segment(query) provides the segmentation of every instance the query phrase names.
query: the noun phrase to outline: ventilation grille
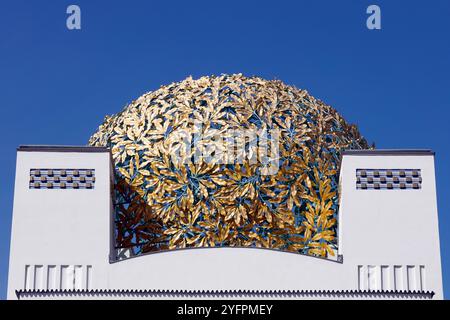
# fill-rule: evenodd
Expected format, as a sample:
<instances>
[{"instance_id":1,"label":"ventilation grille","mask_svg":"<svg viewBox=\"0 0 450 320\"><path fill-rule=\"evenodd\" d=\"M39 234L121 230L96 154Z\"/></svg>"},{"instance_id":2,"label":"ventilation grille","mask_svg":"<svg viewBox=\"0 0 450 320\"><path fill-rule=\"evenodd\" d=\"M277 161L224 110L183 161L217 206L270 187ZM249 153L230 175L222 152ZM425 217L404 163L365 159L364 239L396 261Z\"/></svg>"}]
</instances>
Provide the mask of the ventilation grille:
<instances>
[{"instance_id":1,"label":"ventilation grille","mask_svg":"<svg viewBox=\"0 0 450 320\"><path fill-rule=\"evenodd\" d=\"M92 267L91 265L25 265L25 275L24 290L87 290L91 289Z\"/></svg>"},{"instance_id":2,"label":"ventilation grille","mask_svg":"<svg viewBox=\"0 0 450 320\"><path fill-rule=\"evenodd\" d=\"M421 189L422 179L420 169L356 169L356 177L357 181L356 186L357 189L374 189L378 190L385 189L391 190L396 189Z\"/></svg>"},{"instance_id":3,"label":"ventilation grille","mask_svg":"<svg viewBox=\"0 0 450 320\"><path fill-rule=\"evenodd\" d=\"M358 265L358 289L364 291L364 290L375 291L379 290L388 291L408 291L412 292L419 291L426 291L426 286L425 279L426 277L424 265Z\"/></svg>"},{"instance_id":4,"label":"ventilation grille","mask_svg":"<svg viewBox=\"0 0 450 320\"><path fill-rule=\"evenodd\" d=\"M30 169L30 177L29 188L32 189L93 189L95 185L95 169Z\"/></svg>"}]
</instances>

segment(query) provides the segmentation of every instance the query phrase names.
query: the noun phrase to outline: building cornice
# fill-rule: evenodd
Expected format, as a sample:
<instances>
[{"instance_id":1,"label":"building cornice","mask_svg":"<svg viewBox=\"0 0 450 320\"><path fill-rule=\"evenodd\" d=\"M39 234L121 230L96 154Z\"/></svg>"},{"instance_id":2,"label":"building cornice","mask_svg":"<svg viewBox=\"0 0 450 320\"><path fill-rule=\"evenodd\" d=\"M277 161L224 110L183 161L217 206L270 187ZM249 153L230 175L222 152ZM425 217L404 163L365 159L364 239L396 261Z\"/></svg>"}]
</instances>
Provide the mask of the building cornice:
<instances>
[{"instance_id":1,"label":"building cornice","mask_svg":"<svg viewBox=\"0 0 450 320\"><path fill-rule=\"evenodd\" d=\"M435 294L433 291L417 291L377 290L275 290L137 290L125 289L121 290L103 289L97 289L93 290L16 290L16 295L18 299L25 298L41 298L50 297L54 298L91 297L105 298L107 297L140 298L243 298L307 298L316 298L329 299L333 298L350 299L375 298L382 299L398 298L409 299L432 299Z\"/></svg>"},{"instance_id":2,"label":"building cornice","mask_svg":"<svg viewBox=\"0 0 450 320\"><path fill-rule=\"evenodd\" d=\"M17 148L17 151L24 152L65 152L88 153L99 153L104 152L109 153L110 151L109 147L87 146L64 146L42 145L22 145Z\"/></svg>"},{"instance_id":3,"label":"building cornice","mask_svg":"<svg viewBox=\"0 0 450 320\"><path fill-rule=\"evenodd\" d=\"M367 155L374 156L378 155L389 156L389 155L396 156L419 156L423 155L430 156L428 155L434 156L435 152L429 149L375 149L373 150L346 150L342 151L342 155L346 155L369 156Z\"/></svg>"}]
</instances>

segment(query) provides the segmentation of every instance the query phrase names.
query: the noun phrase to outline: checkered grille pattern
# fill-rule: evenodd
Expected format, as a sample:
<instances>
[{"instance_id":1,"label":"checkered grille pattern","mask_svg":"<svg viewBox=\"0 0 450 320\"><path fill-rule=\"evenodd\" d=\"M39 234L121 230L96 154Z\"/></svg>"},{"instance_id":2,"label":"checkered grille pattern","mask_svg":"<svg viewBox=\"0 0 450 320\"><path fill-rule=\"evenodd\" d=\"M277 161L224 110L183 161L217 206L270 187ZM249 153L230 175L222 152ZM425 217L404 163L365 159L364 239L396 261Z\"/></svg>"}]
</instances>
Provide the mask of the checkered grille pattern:
<instances>
[{"instance_id":1,"label":"checkered grille pattern","mask_svg":"<svg viewBox=\"0 0 450 320\"><path fill-rule=\"evenodd\" d=\"M30 169L30 177L29 188L32 189L93 189L95 184L95 169Z\"/></svg>"},{"instance_id":2,"label":"checkered grille pattern","mask_svg":"<svg viewBox=\"0 0 450 320\"><path fill-rule=\"evenodd\" d=\"M356 169L356 176L357 181L356 185L357 189L369 189L382 190L389 189L387 190L400 189L421 189L422 178L420 169Z\"/></svg>"}]
</instances>

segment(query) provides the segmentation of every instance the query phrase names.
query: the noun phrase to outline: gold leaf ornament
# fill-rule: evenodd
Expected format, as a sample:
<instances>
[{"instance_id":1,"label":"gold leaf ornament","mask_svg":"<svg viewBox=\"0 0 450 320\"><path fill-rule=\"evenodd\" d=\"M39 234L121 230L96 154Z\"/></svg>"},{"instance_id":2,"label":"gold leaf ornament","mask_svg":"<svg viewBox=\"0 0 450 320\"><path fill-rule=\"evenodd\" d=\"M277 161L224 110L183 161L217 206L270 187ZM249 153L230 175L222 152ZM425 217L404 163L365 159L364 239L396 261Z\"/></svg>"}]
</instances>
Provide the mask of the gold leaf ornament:
<instances>
[{"instance_id":1,"label":"gold leaf ornament","mask_svg":"<svg viewBox=\"0 0 450 320\"><path fill-rule=\"evenodd\" d=\"M369 149L368 145L355 126L347 123L334 108L313 97L306 91L289 86L278 80L269 81L256 77L246 77L241 74L204 77L196 80L190 78L165 86L141 96L116 115L108 116L89 140L90 146L110 146L115 166L115 248L130 250L132 256L158 251L189 247L216 246L249 246L275 249L322 257L333 257L337 249L338 195L338 175L340 167L340 152L345 149ZM281 132L278 144L280 153L267 156L279 168L267 176L260 152L264 150L263 132ZM223 156L227 149L223 146L222 141L236 141L235 154ZM235 132L257 132L251 139L236 137ZM194 158L197 151L207 152L209 156Z\"/></svg>"}]
</instances>

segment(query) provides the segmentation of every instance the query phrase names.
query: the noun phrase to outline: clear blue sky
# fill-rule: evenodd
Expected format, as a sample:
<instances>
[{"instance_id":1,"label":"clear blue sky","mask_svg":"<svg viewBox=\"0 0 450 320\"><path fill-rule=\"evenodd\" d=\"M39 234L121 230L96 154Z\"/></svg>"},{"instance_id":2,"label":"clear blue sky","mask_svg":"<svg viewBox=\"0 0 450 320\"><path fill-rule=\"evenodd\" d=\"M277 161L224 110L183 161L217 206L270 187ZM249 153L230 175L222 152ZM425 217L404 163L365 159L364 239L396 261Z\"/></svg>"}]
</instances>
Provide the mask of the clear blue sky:
<instances>
[{"instance_id":1,"label":"clear blue sky","mask_svg":"<svg viewBox=\"0 0 450 320\"><path fill-rule=\"evenodd\" d=\"M3 135L0 163L0 203L0 297L4 299L6 292L16 150L19 144L45 144L84 145L105 115L117 112L125 105L145 92L185 77L237 72L272 79L276 78L308 91L336 108L350 121L358 124L362 133L379 148L430 148L436 151L437 180L442 261L446 297L450 297L450 150L448 146L450 135L450 1L364 1L298 1L244 1L98 1L74 0L34 1L2 0L0 4L0 129ZM382 9L382 31L369 31L366 27L366 7L377 3ZM82 30L70 32L66 27L66 9L69 4L79 4L82 14ZM30 251L34 242L30 238Z\"/></svg>"}]
</instances>

